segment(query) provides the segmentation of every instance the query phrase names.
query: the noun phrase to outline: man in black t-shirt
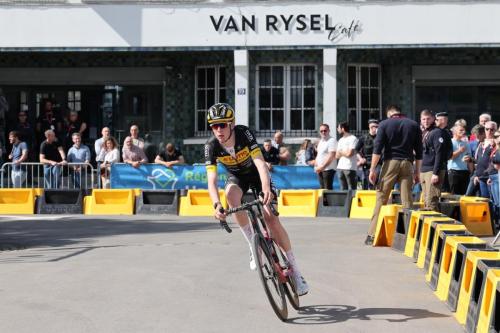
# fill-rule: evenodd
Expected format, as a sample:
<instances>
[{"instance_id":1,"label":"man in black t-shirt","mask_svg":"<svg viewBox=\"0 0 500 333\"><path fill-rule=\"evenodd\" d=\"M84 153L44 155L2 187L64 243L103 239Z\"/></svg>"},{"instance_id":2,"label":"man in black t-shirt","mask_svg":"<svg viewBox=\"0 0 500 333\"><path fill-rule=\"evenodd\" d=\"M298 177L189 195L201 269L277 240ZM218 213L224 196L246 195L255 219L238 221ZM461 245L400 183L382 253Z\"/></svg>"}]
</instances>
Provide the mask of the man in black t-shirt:
<instances>
[{"instance_id":1,"label":"man in black t-shirt","mask_svg":"<svg viewBox=\"0 0 500 333\"><path fill-rule=\"evenodd\" d=\"M269 170L271 171L273 167L271 166L275 165L278 165L280 162L280 153L278 149L272 146L272 143L270 139L268 139L264 141L261 151L262 149L262 154Z\"/></svg>"},{"instance_id":2,"label":"man in black t-shirt","mask_svg":"<svg viewBox=\"0 0 500 333\"><path fill-rule=\"evenodd\" d=\"M181 152L177 149L176 149L172 143L167 143L166 147L165 145L165 150L161 152L157 155L155 159L155 163L164 165L165 166L169 168L173 165L177 164L181 164L184 163L184 158Z\"/></svg>"},{"instance_id":3,"label":"man in black t-shirt","mask_svg":"<svg viewBox=\"0 0 500 333\"><path fill-rule=\"evenodd\" d=\"M66 156L64 151L61 145L56 139L54 131L48 129L45 133L46 140L41 143L40 150L40 162L44 164L44 181L45 185L44 188L58 188L60 184L61 166L66 164Z\"/></svg>"},{"instance_id":4,"label":"man in black t-shirt","mask_svg":"<svg viewBox=\"0 0 500 333\"><path fill-rule=\"evenodd\" d=\"M37 120L36 125L36 130L38 135L39 143L44 139L44 135L47 130L52 130L55 134L56 137L60 137L62 132L62 124L63 122L59 114L54 111L52 101L46 99L42 101L42 110Z\"/></svg>"}]
</instances>

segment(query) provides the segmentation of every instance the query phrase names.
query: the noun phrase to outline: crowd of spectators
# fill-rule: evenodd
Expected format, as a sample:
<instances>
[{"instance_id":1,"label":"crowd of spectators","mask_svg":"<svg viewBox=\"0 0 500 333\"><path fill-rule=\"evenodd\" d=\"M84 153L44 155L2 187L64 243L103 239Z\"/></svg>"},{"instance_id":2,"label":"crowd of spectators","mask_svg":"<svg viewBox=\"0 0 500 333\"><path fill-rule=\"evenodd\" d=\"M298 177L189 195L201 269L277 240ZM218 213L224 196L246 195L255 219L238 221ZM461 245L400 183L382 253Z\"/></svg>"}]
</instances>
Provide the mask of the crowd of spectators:
<instances>
[{"instance_id":1,"label":"crowd of spectators","mask_svg":"<svg viewBox=\"0 0 500 333\"><path fill-rule=\"evenodd\" d=\"M27 176L35 177L35 167L28 168L25 162L40 162L43 166L43 184L37 184L46 188L59 188L63 187L82 188L90 187L88 176L96 165L103 188L110 188L110 170L113 163L123 162L136 168L145 163L158 163L168 167L178 163L184 163L184 159L180 150L171 143L167 143L161 151L152 142L152 137L148 133L143 140L139 134L139 127L133 124L130 128L130 133L123 141L120 155L120 144L111 134L110 128L106 127L102 128L101 137L94 141L93 151L82 142L88 125L79 116L78 112L69 111L64 119L54 108L51 100L44 100L41 104L41 112L34 127L28 120L28 114L26 110L19 111L17 121L9 133L10 150L8 154L9 167L11 187L26 187ZM63 184L63 173L67 176L68 182ZM95 161L92 160L95 155Z\"/></svg>"}]
</instances>

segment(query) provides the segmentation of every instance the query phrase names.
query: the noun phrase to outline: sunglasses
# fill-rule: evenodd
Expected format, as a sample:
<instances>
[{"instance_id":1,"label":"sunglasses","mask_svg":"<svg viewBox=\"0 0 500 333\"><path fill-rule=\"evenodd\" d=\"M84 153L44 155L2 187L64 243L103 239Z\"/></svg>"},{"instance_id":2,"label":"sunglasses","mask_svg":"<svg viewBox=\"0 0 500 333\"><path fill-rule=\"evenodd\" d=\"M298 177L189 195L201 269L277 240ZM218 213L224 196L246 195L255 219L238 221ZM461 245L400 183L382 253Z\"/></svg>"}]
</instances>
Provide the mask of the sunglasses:
<instances>
[{"instance_id":1,"label":"sunglasses","mask_svg":"<svg viewBox=\"0 0 500 333\"><path fill-rule=\"evenodd\" d=\"M220 128L221 129L223 129L227 127L229 125L226 123L220 123L218 124L213 124L212 123L211 128L216 130Z\"/></svg>"},{"instance_id":2,"label":"sunglasses","mask_svg":"<svg viewBox=\"0 0 500 333\"><path fill-rule=\"evenodd\" d=\"M329 131L327 130L321 130L318 132L323 133L325 133Z\"/></svg>"},{"instance_id":3,"label":"sunglasses","mask_svg":"<svg viewBox=\"0 0 500 333\"><path fill-rule=\"evenodd\" d=\"M491 128L485 128L486 131L492 131L495 129Z\"/></svg>"}]
</instances>

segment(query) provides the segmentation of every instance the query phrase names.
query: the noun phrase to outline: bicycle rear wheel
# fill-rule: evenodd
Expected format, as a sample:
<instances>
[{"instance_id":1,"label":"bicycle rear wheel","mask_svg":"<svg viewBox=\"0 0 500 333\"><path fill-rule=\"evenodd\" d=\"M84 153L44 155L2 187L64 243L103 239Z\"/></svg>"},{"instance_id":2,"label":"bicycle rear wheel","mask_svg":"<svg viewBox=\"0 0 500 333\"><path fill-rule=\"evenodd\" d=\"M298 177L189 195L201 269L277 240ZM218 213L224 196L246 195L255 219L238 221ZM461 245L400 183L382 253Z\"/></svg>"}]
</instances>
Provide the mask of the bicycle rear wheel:
<instances>
[{"instance_id":1,"label":"bicycle rear wheel","mask_svg":"<svg viewBox=\"0 0 500 333\"><path fill-rule=\"evenodd\" d=\"M269 301L276 315L284 322L288 316L288 311L285 298L285 289L283 284L279 280L278 274L275 268L275 262L270 252L270 250L265 239L260 235L256 233L253 237L252 247L260 278Z\"/></svg>"}]
</instances>

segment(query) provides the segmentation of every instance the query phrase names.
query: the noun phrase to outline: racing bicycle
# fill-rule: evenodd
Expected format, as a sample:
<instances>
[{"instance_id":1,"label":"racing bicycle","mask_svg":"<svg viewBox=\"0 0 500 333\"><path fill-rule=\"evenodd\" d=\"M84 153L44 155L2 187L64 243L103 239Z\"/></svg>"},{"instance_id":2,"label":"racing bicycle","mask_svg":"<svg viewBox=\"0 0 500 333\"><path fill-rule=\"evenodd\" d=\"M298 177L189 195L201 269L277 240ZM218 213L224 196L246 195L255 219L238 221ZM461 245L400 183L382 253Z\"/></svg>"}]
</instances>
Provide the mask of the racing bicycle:
<instances>
[{"instance_id":1,"label":"racing bicycle","mask_svg":"<svg viewBox=\"0 0 500 333\"><path fill-rule=\"evenodd\" d=\"M272 237L264 221L263 214L263 205L254 192L254 196L255 200L245 203L238 207L231 208L223 211L228 215L241 211L246 211L254 231L252 239L252 249L261 281L268 299L275 313L282 321L286 321L288 317L288 310L285 295L294 309L299 310L300 306L299 299L292 276L292 270L286 257L283 251ZM221 220L220 224L228 233L232 232L226 221ZM277 216L279 215L272 203L271 206L271 212Z\"/></svg>"}]
</instances>

